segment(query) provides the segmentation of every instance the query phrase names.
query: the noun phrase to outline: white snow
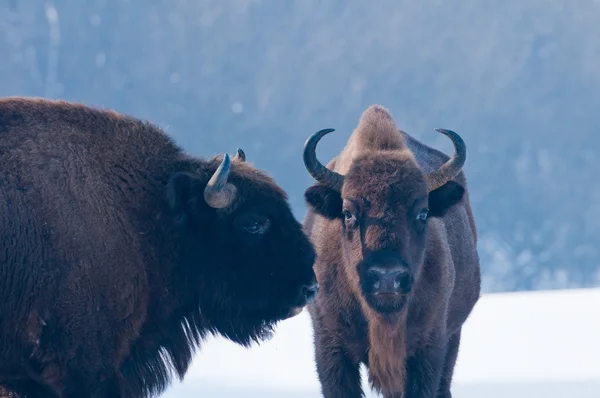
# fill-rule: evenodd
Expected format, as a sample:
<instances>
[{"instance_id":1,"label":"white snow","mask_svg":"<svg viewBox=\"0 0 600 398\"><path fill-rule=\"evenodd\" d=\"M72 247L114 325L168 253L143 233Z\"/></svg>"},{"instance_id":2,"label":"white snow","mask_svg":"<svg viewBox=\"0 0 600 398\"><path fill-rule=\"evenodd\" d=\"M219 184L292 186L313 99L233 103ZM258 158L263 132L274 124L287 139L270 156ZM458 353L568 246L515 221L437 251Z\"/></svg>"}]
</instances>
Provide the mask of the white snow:
<instances>
[{"instance_id":1,"label":"white snow","mask_svg":"<svg viewBox=\"0 0 600 398\"><path fill-rule=\"evenodd\" d=\"M571 290L494 294L486 295L481 298L464 327L460 352L455 371L453 391L456 398L487 397L492 398L509 396L513 398L558 397L583 398L600 397L600 289ZM280 323L272 340L250 349L243 348L222 338L210 338L204 343L183 383L176 382L163 398L222 397L269 398L273 397L308 398L321 397L314 363L311 322L305 310L298 317ZM365 377L364 385L368 397L376 397L367 386Z\"/></svg>"}]
</instances>

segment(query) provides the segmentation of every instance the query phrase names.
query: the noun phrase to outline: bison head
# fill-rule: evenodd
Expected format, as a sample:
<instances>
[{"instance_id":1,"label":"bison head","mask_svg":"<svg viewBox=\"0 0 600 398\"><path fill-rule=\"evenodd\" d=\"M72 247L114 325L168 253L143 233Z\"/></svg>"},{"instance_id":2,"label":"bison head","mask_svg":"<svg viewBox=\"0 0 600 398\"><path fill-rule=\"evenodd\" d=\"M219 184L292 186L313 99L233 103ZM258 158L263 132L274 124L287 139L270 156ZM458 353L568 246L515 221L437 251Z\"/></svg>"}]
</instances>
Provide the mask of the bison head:
<instances>
[{"instance_id":1,"label":"bison head","mask_svg":"<svg viewBox=\"0 0 600 398\"><path fill-rule=\"evenodd\" d=\"M328 219L341 224L339 237L344 270L352 286L370 308L384 315L400 312L410 298L413 284L419 277L423 264L427 247L428 224L431 218L440 217L463 197L464 189L460 184L451 180L459 173L466 157L465 144L458 134L448 130L437 130L450 138L455 146L455 155L437 170L427 174L418 165L411 151L407 148L399 131L393 130L397 137L394 145L386 144L381 147L381 136L369 133L375 142L379 140L379 148L356 148L344 176L323 166L317 159L315 151L319 140L334 129L326 129L316 133L307 140L304 153L304 160L307 170L319 183L307 189L305 199L314 212Z\"/></svg>"},{"instance_id":2,"label":"bison head","mask_svg":"<svg viewBox=\"0 0 600 398\"><path fill-rule=\"evenodd\" d=\"M181 254L180 262L189 279L181 283L193 286L190 290L197 297L202 321L211 329L244 346L269 336L276 322L296 315L315 297L318 287L313 269L315 251L291 211L285 192L268 176L246 163L244 154L240 149L237 154L232 162L227 154L199 167L194 171L177 173L171 178L168 188L168 196L171 212L176 222Z\"/></svg>"}]
</instances>

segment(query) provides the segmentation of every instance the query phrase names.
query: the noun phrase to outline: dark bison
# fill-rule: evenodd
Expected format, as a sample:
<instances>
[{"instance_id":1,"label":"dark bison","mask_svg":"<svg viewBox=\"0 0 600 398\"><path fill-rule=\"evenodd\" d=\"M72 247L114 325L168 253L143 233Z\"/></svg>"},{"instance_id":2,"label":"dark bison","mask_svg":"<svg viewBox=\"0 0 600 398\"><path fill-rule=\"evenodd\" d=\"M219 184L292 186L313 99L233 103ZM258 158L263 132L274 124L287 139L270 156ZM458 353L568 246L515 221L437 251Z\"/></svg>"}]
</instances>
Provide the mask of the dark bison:
<instances>
[{"instance_id":1,"label":"dark bison","mask_svg":"<svg viewBox=\"0 0 600 398\"><path fill-rule=\"evenodd\" d=\"M296 315L316 295L317 287L313 267L315 252L292 213L284 191L269 177L246 162L242 150L232 160L226 155L208 161L187 156L163 131L147 122L114 112L61 101L11 98L0 100L0 384L24 397L144 397L161 392L169 384L173 372L183 378L196 347L207 334L219 334L246 347L269 336L276 322Z\"/></svg>"},{"instance_id":2,"label":"dark bison","mask_svg":"<svg viewBox=\"0 0 600 398\"><path fill-rule=\"evenodd\" d=\"M305 198L310 208L304 225L317 251L316 272L321 289L309 309L314 328L317 371L325 398L353 398L363 396L358 365L367 364L371 386L387 398L396 397L414 398L451 397L450 384L459 347L461 328L478 299L480 292L480 273L474 221L465 187L466 181L461 169L466 157L465 143L456 133L446 130L437 130L449 137L455 145L455 155L451 158L425 145L398 129L388 111L377 105L366 110L343 151L325 167L317 160L315 152L318 141L333 129L319 131L307 140L303 160L309 172L319 183L305 190Z\"/></svg>"},{"instance_id":3,"label":"dark bison","mask_svg":"<svg viewBox=\"0 0 600 398\"><path fill-rule=\"evenodd\" d=\"M0 386L0 398L17 398L15 394L7 390Z\"/></svg>"}]
</instances>

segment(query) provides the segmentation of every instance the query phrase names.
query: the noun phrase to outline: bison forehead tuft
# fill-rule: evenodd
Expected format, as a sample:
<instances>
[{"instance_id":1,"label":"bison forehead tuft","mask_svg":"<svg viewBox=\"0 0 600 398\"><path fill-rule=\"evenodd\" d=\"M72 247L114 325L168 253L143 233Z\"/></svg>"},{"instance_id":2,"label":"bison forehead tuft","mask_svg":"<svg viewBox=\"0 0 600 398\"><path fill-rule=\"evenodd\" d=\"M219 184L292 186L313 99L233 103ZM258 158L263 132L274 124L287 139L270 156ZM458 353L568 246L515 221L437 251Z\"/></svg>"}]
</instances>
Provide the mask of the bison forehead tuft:
<instances>
[{"instance_id":1,"label":"bison forehead tuft","mask_svg":"<svg viewBox=\"0 0 600 398\"><path fill-rule=\"evenodd\" d=\"M358 195L372 197L384 196L392 192L399 197L404 196L408 198L418 195L427 195L427 186L424 174L417 164L411 152L407 150L390 152L380 151L367 153L355 159L345 179L343 193L345 197Z\"/></svg>"},{"instance_id":2,"label":"bison forehead tuft","mask_svg":"<svg viewBox=\"0 0 600 398\"><path fill-rule=\"evenodd\" d=\"M375 104L370 106L365 110L361 116L360 121L363 122L371 122L384 119L392 120L392 117L388 109L383 106L378 104Z\"/></svg>"}]
</instances>

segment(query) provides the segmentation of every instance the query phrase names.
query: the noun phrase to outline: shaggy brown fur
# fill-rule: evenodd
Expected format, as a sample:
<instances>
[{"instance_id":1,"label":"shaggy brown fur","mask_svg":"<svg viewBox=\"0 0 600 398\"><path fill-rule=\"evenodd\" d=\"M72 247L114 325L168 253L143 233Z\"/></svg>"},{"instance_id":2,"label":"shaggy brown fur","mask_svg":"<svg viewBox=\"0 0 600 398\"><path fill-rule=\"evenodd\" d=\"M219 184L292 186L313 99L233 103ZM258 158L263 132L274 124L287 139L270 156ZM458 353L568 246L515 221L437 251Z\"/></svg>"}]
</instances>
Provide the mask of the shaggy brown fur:
<instances>
[{"instance_id":1,"label":"shaggy brown fur","mask_svg":"<svg viewBox=\"0 0 600 398\"><path fill-rule=\"evenodd\" d=\"M219 167L228 168L225 156L206 161L189 157L159 128L133 117L61 101L13 98L0 100L0 384L22 395L39 398L144 397L161 392L169 383L174 373L183 378L195 349L207 334L217 333L245 346L268 336L277 322L296 314L316 294L313 248L289 208L285 192L269 177L244 161L243 152L230 163L230 172L222 192L208 182ZM207 199L205 188L209 184L218 195L214 201ZM236 199L224 207L231 195Z\"/></svg>"},{"instance_id":2,"label":"shaggy brown fur","mask_svg":"<svg viewBox=\"0 0 600 398\"><path fill-rule=\"evenodd\" d=\"M304 225L317 251L316 273L321 289L309 310L314 325L317 368L324 398L357 398L363 396L358 365L367 364L371 386L388 398L410 398L451 397L450 386L459 345L461 328L478 299L480 292L480 274L476 243L476 234L463 173L429 193L425 174L440 168L449 158L445 155L424 145L397 128L390 115L382 106L372 106L366 110L343 151L326 167L344 176L340 193L323 182L310 187L305 194L309 209ZM369 272L373 266L387 266L388 261L401 265L406 272L399 281L396 294L378 294Z\"/></svg>"}]
</instances>

